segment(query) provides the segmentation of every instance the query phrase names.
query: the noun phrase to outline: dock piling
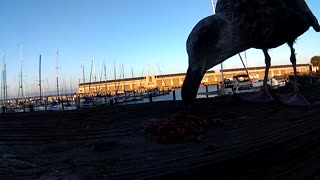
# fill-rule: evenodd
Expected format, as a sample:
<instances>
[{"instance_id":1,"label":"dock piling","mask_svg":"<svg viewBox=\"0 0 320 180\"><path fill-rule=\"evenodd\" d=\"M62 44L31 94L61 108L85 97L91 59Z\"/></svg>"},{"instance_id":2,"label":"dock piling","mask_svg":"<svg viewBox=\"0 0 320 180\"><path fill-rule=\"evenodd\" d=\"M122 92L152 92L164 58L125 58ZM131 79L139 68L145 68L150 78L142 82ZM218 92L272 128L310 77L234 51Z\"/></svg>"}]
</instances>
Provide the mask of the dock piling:
<instances>
[{"instance_id":1,"label":"dock piling","mask_svg":"<svg viewBox=\"0 0 320 180\"><path fill-rule=\"evenodd\" d=\"M206 91L206 98L209 98L208 91L208 85L205 85Z\"/></svg>"},{"instance_id":2,"label":"dock piling","mask_svg":"<svg viewBox=\"0 0 320 180\"><path fill-rule=\"evenodd\" d=\"M176 94L174 89L172 90L173 96L173 101L176 101Z\"/></svg>"}]
</instances>

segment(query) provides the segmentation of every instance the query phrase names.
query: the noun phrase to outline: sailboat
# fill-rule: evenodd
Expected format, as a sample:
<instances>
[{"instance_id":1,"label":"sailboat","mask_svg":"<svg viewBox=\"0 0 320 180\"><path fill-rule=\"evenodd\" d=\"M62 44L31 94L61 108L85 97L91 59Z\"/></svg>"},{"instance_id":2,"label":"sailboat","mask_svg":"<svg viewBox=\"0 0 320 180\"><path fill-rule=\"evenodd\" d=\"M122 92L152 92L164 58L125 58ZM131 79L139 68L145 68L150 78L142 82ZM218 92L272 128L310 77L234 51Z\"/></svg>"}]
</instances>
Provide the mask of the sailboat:
<instances>
[{"instance_id":1,"label":"sailboat","mask_svg":"<svg viewBox=\"0 0 320 180\"><path fill-rule=\"evenodd\" d=\"M2 67L2 71L1 88L1 98L2 102L1 103L1 107L6 107L5 110L7 112L14 112L14 108L11 106L7 104L6 100L8 99L7 84L7 79L6 72L7 74L6 67L5 58L5 54L3 51Z\"/></svg>"},{"instance_id":2,"label":"sailboat","mask_svg":"<svg viewBox=\"0 0 320 180\"><path fill-rule=\"evenodd\" d=\"M164 83L164 86L160 85L163 87L162 91L162 95L169 94L171 90L170 89L167 85L165 80L164 82L164 80L163 75L159 66L157 62L156 63L156 67L160 74L161 78L161 83ZM164 88L168 87L167 88L167 89ZM158 75L157 76L158 78Z\"/></svg>"},{"instance_id":3,"label":"sailboat","mask_svg":"<svg viewBox=\"0 0 320 180\"><path fill-rule=\"evenodd\" d=\"M132 88L130 90L126 90L125 92L126 102L133 101L142 100L143 98L141 93L136 91L135 88L135 81L133 72L133 68L131 66L132 82Z\"/></svg>"},{"instance_id":4,"label":"sailboat","mask_svg":"<svg viewBox=\"0 0 320 180\"><path fill-rule=\"evenodd\" d=\"M97 106L95 104L95 100L97 100L96 96L97 94L96 87L93 88L93 92L91 89L92 89L91 87L93 72L94 69L94 75L95 73L94 57L93 59L92 57L91 66L89 78L89 88L87 96L81 99L80 100L80 107L84 108L85 107L93 107ZM96 76L95 74L94 77L96 81Z\"/></svg>"},{"instance_id":5,"label":"sailboat","mask_svg":"<svg viewBox=\"0 0 320 180\"><path fill-rule=\"evenodd\" d=\"M34 110L37 111L45 111L47 109L45 105L42 102L42 91L41 76L41 53L39 56L39 81L38 79L39 85L38 83L39 87L39 100L35 105Z\"/></svg>"},{"instance_id":6,"label":"sailboat","mask_svg":"<svg viewBox=\"0 0 320 180\"><path fill-rule=\"evenodd\" d=\"M110 104L110 98L111 97L107 96L107 92L106 75L106 66L104 62L103 62L100 74L99 86L98 87L97 94L94 98L94 100L93 105L96 106L101 106L105 105ZM102 75L104 71L105 81L104 79L105 83L105 92L103 95L103 91L101 86L102 80Z\"/></svg>"},{"instance_id":7,"label":"sailboat","mask_svg":"<svg viewBox=\"0 0 320 180\"><path fill-rule=\"evenodd\" d=\"M125 92L124 94L125 89L123 79L122 74L125 74L121 72L125 71L124 70L124 65L122 65L124 64L120 65L120 70L121 70L119 74L119 81L115 80L115 83L117 83L117 86L115 88L115 93L113 99L115 104L116 102L117 104L125 102ZM122 81L122 85L123 87L122 89L123 93L119 93L119 88ZM114 66L115 78L116 80L116 70Z\"/></svg>"}]
</instances>

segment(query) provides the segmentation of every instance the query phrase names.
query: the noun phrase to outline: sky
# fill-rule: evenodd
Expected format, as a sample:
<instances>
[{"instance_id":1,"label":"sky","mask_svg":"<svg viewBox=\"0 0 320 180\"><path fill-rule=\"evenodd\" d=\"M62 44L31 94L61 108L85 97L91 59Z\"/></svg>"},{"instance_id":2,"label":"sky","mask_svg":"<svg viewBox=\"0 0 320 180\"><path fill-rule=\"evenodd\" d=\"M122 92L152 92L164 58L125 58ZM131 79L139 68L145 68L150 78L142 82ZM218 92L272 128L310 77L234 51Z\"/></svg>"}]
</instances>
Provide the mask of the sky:
<instances>
[{"instance_id":1,"label":"sky","mask_svg":"<svg viewBox=\"0 0 320 180\"><path fill-rule=\"evenodd\" d=\"M134 77L157 74L180 73L186 72L188 65L188 59L186 51L186 40L192 29L199 20L213 13L210 0L104 0L0 0L0 45L1 55L5 54L7 77L8 93L10 97L18 96L19 83L21 47L22 47L22 69L23 87L25 95L38 91L39 71L39 54L42 58L42 84L45 94L54 93L56 89L56 83L57 51L59 51L58 57L59 83L60 90L70 92L71 88L76 89L79 82L83 82L82 63L85 71L85 81L90 82L90 71L93 75L91 81L104 79L103 64L106 64L106 78L110 80L114 79L114 67L117 79L124 74L125 77ZM297 63L308 63L313 56L320 55L320 34L310 28L307 32L298 38L295 45L297 57ZM272 59L272 65L290 64L289 58L290 51L286 44L269 51ZM264 57L261 50L249 49L246 53L246 63L249 67L258 66L264 66ZM223 62L224 69L237 68L242 68L242 63L237 55ZM319 21L320 19L320 0L305 0ZM216 65L212 70L219 70L221 65ZM94 65L91 72L91 65L94 58ZM122 74L121 69L122 64L124 70Z\"/></svg>"}]
</instances>

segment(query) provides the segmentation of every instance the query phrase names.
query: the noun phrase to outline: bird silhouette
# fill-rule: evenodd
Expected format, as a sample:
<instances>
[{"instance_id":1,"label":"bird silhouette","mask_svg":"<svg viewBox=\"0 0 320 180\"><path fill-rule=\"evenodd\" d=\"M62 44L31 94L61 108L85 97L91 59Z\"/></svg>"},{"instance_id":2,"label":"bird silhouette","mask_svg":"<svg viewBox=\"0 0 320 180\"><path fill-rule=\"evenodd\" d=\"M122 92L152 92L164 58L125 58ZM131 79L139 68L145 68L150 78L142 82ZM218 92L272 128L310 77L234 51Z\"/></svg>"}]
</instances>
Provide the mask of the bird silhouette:
<instances>
[{"instance_id":1,"label":"bird silhouette","mask_svg":"<svg viewBox=\"0 0 320 180\"><path fill-rule=\"evenodd\" d=\"M217 4L216 14L205 18L199 21L190 33L186 43L189 62L188 68L182 88L181 96L184 104L190 104L195 100L200 83L206 71L212 67L241 52L251 48L261 49L264 53L266 66L263 86L266 94L270 96L267 90L267 81L269 69L271 65L271 58L267 51L286 43L288 44L291 52L290 60L292 64L294 72L294 77L296 82L296 64L295 49L292 47L296 39L311 27L319 33L320 27L316 18L307 5L304 0L219 0ZM308 105L308 102L300 95L298 87L294 82L294 92L292 96L283 99L283 103L294 105Z\"/></svg>"}]
</instances>

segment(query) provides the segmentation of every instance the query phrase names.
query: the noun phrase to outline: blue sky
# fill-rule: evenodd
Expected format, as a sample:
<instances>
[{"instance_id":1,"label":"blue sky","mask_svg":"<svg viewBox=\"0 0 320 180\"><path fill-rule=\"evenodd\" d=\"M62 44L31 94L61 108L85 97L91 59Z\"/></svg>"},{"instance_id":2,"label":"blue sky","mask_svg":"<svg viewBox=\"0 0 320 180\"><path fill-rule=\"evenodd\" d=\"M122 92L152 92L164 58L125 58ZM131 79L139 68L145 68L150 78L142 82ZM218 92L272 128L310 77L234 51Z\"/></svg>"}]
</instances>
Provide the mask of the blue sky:
<instances>
[{"instance_id":1,"label":"blue sky","mask_svg":"<svg viewBox=\"0 0 320 180\"><path fill-rule=\"evenodd\" d=\"M70 83L74 89L82 77L81 64L83 58L86 75L86 81L89 81L89 76L92 58L95 60L95 68L98 80L100 77L103 60L107 67L107 79L114 79L114 62L117 69L117 77L120 77L120 65L124 63L125 77L131 77L131 66L134 72L134 76L138 76L150 74L155 74L155 61L158 65L162 74L186 72L188 64L187 54L185 48L185 42L194 25L201 19L212 14L212 10L210 0L163 0L159 1L141 0L26 0L0 0L0 49L6 55L8 90L10 96L17 96L20 67L20 44L23 48L23 85L26 92L38 91L38 67L39 55L42 54L42 76L44 89L54 92L56 88L56 52L59 48L59 86L70 88ZM312 28L303 35L299 37L295 45L298 63L307 63L313 55L320 55L319 41L320 33L315 33ZM270 51L273 65L284 64L289 64L289 48L285 45ZM264 59L262 51L251 49L246 51L248 66L264 66ZM243 67L238 56L225 60L224 68L232 68ZM320 2L316 0L306 0L316 17L320 20ZM212 68L218 70L220 66Z\"/></svg>"}]
</instances>

